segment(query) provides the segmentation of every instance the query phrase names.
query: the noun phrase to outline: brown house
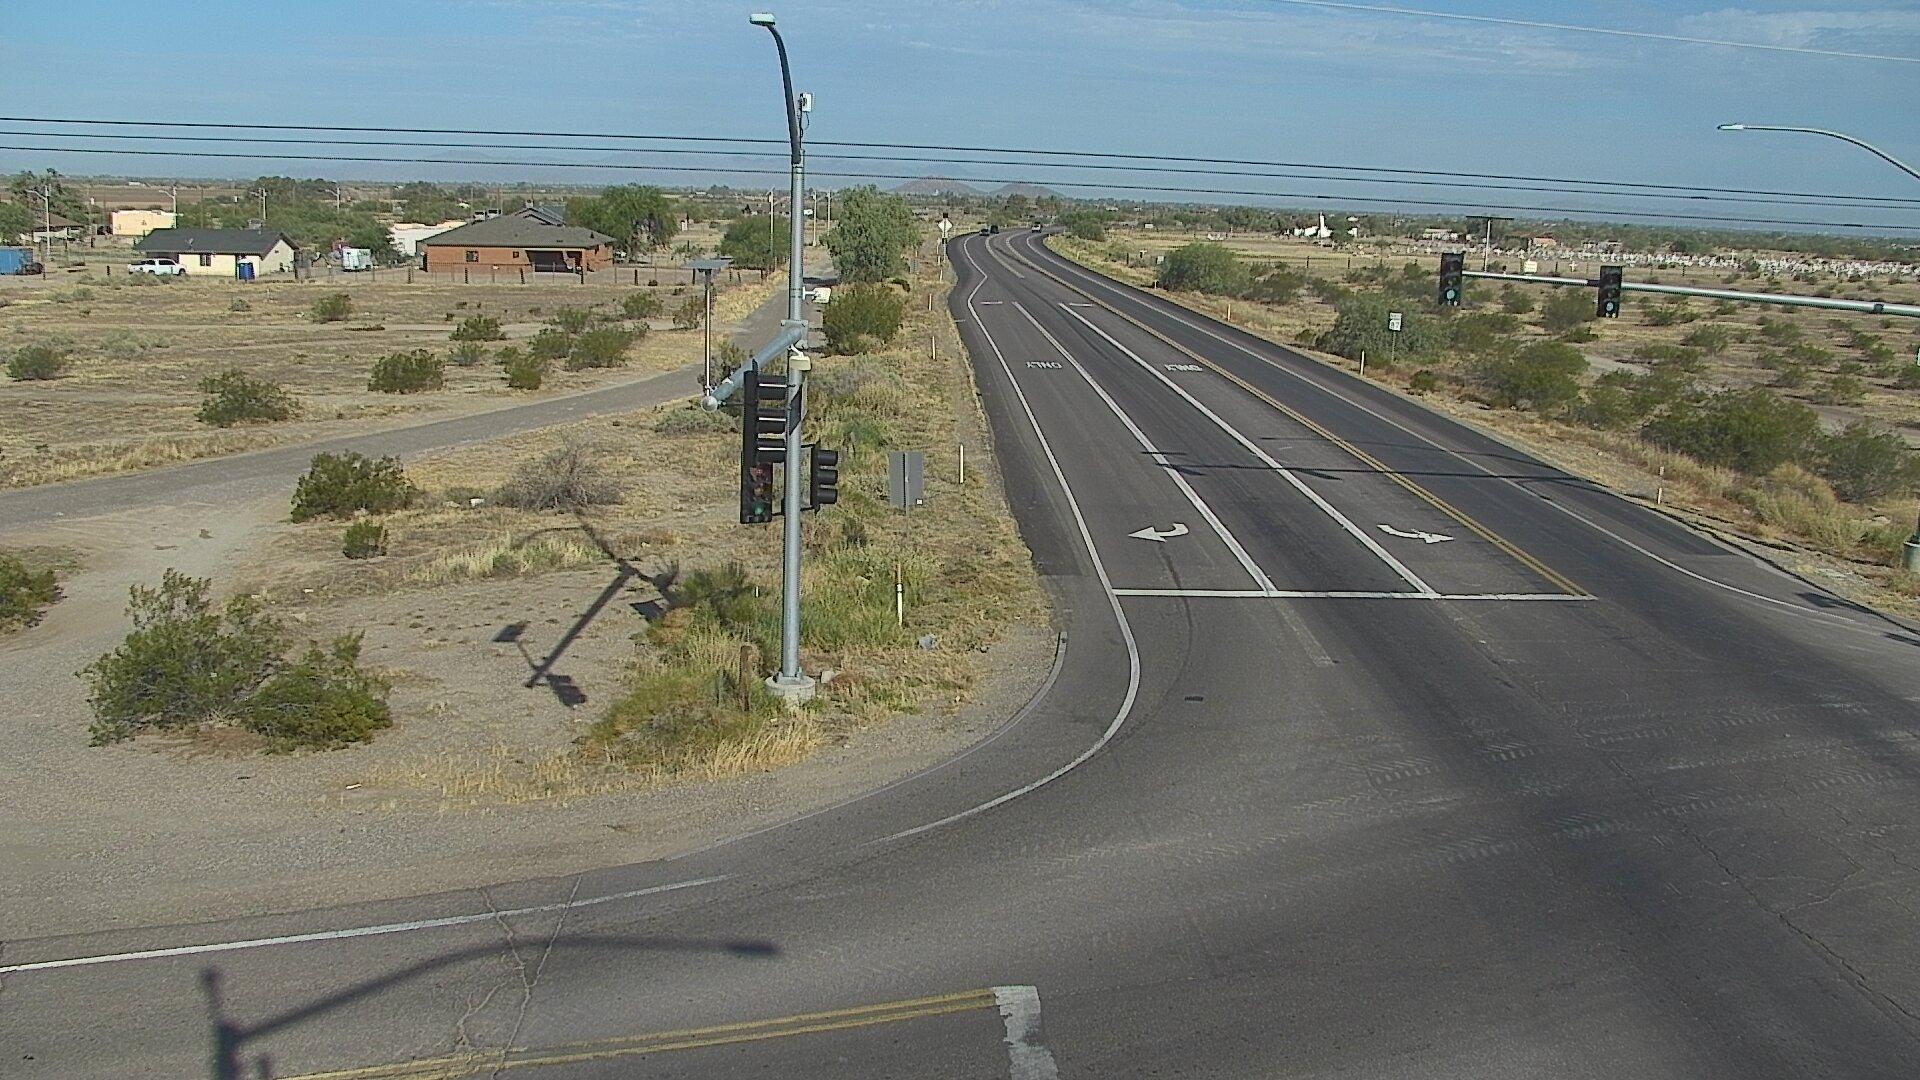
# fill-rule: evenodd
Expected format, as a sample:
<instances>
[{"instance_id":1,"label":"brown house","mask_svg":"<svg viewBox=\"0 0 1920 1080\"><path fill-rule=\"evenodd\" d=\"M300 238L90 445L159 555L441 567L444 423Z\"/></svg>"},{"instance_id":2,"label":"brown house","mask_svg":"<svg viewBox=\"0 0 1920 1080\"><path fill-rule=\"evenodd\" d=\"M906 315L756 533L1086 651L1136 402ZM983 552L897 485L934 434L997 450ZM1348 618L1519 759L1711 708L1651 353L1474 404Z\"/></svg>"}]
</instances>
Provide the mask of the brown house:
<instances>
[{"instance_id":1,"label":"brown house","mask_svg":"<svg viewBox=\"0 0 1920 1080\"><path fill-rule=\"evenodd\" d=\"M509 269L572 273L581 270L599 270L613 262L613 238L586 228L554 225L521 216L499 216L456 228L417 241L425 269L431 272Z\"/></svg>"}]
</instances>

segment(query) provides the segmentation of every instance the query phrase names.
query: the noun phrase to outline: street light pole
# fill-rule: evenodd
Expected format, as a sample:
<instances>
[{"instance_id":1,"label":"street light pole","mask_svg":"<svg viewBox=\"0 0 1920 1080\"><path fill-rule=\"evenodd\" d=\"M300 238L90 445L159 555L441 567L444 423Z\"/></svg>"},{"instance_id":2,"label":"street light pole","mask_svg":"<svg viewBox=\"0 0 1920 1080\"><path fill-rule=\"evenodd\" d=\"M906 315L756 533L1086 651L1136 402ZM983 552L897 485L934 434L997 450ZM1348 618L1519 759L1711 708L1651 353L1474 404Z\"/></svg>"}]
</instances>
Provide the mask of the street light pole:
<instances>
[{"instance_id":1,"label":"street light pole","mask_svg":"<svg viewBox=\"0 0 1920 1080\"><path fill-rule=\"evenodd\" d=\"M816 682L799 670L802 483L802 448L801 427L805 377L810 365L800 340L789 350L787 364L787 423L785 435L782 578L782 643L779 673L767 680L770 691L787 703L796 705L812 698ZM804 223L801 211L804 200L804 154L802 140L801 99L794 93L787 51L772 14L753 13L749 22L765 28L773 37L780 63L790 147L788 323L804 323Z\"/></svg>"},{"instance_id":2,"label":"street light pole","mask_svg":"<svg viewBox=\"0 0 1920 1080\"><path fill-rule=\"evenodd\" d=\"M1866 141L1845 133L1824 129L1809 127L1734 123L1717 125L1717 129L1724 131L1767 131L1815 134L1840 140L1864 149L1893 165L1915 179L1920 180L1920 172L1906 163Z\"/></svg>"}]
</instances>

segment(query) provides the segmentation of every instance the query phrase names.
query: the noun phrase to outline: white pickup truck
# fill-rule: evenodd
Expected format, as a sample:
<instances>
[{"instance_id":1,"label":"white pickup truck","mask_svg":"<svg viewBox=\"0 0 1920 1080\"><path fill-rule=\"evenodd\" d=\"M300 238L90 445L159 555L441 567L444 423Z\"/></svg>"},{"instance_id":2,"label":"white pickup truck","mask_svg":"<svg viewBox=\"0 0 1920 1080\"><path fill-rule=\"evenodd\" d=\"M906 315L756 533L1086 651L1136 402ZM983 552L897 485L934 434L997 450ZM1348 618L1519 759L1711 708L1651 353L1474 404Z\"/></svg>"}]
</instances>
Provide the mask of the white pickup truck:
<instances>
[{"instance_id":1,"label":"white pickup truck","mask_svg":"<svg viewBox=\"0 0 1920 1080\"><path fill-rule=\"evenodd\" d=\"M174 260L150 258L129 265L126 270L132 274L147 274L161 276L180 276L186 273L186 268Z\"/></svg>"}]
</instances>

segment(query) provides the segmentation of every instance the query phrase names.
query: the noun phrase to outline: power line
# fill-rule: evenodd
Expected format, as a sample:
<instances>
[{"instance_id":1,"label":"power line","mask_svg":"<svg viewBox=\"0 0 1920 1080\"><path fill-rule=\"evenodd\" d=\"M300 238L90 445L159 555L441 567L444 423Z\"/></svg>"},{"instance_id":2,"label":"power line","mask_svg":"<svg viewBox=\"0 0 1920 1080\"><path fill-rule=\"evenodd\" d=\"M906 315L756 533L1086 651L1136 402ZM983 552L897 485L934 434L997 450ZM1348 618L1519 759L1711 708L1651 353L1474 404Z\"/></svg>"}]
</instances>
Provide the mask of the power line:
<instances>
[{"instance_id":1,"label":"power line","mask_svg":"<svg viewBox=\"0 0 1920 1080\"><path fill-rule=\"evenodd\" d=\"M1546 215L1583 215L1629 221L1650 218L1666 220L1884 231L1920 231L1920 225L1870 222L1839 222L1648 211L1422 200L1319 192L1300 192L1068 181L1056 180L1053 186L1101 191L1121 191L1198 195L1227 195L1281 199L1306 199L1342 205L1368 204L1465 210L1507 210ZM600 169L733 175L786 175L785 170L588 162L382 157L378 156L241 153L93 148L58 148L0 145L0 150L155 157L208 158L226 160L261 160L528 167L533 168ZM914 174L815 171L813 175L845 180L914 180L925 178ZM1024 179L1009 177L973 177L981 183L1019 183Z\"/></svg>"},{"instance_id":2,"label":"power line","mask_svg":"<svg viewBox=\"0 0 1920 1080\"><path fill-rule=\"evenodd\" d=\"M1864 53L1799 46L1709 38L1665 33L1558 23L1455 12L1447 12L1383 5L1347 2L1343 0L1266 0L1270 3L1358 12L1401 15L1424 18L1591 34L1677 43L1757 50L1838 58L1920 63L1920 57Z\"/></svg>"},{"instance_id":3,"label":"power line","mask_svg":"<svg viewBox=\"0 0 1920 1080\"><path fill-rule=\"evenodd\" d=\"M1279 170L1241 170L1158 165L1122 165L1092 162L1022 161L1009 159L937 157L906 155L817 153L810 156L822 160L897 162L937 165L985 165L1023 168L1326 180L1351 183L1478 190L1520 191L1679 201L1740 203L1805 207L1812 209L1839 209L1819 202L1819 195L1773 198L1661 192L1592 190L1546 185L1484 183L1471 181L1324 175ZM468 142L308 138L264 136L185 136L120 133L99 134L0 129L0 135L36 138L265 145L305 145L549 151L771 158L779 156L772 151L673 147L628 148L609 146L564 146L535 143ZM1899 210L1920 208L1920 199L1889 197L1857 204L1862 208Z\"/></svg>"},{"instance_id":4,"label":"power line","mask_svg":"<svg viewBox=\"0 0 1920 1080\"><path fill-rule=\"evenodd\" d=\"M814 147L932 151L945 153L1010 154L1050 158L1087 158L1105 160L1306 169L1406 176L1443 176L1482 180L1504 180L1573 185L1611 189L1636 188L1659 191L1816 198L1834 201L1908 202L1906 197L1804 192L1573 177L1514 174L1143 153L966 145L813 139L807 145ZM550 132L492 129L153 121L0 116L0 122L156 128L193 128L217 130L293 131L516 137L787 146L785 139L694 135L632 134L605 132Z\"/></svg>"}]
</instances>

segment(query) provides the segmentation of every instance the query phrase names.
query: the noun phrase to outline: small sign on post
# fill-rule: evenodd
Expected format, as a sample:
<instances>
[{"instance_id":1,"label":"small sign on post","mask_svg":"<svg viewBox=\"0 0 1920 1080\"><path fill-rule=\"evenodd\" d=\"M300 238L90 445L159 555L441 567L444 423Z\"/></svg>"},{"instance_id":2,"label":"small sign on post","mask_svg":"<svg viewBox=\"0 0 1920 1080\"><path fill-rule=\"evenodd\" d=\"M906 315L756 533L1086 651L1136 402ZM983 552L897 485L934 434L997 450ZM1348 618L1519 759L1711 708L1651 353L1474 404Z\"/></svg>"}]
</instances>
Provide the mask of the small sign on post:
<instances>
[{"instance_id":1,"label":"small sign on post","mask_svg":"<svg viewBox=\"0 0 1920 1080\"><path fill-rule=\"evenodd\" d=\"M1396 311L1388 313L1388 328L1390 332L1398 333L1403 331L1403 313Z\"/></svg>"},{"instance_id":2,"label":"small sign on post","mask_svg":"<svg viewBox=\"0 0 1920 1080\"><path fill-rule=\"evenodd\" d=\"M918 451L897 451L889 453L889 504L896 509L907 510L924 502L923 452Z\"/></svg>"}]
</instances>

